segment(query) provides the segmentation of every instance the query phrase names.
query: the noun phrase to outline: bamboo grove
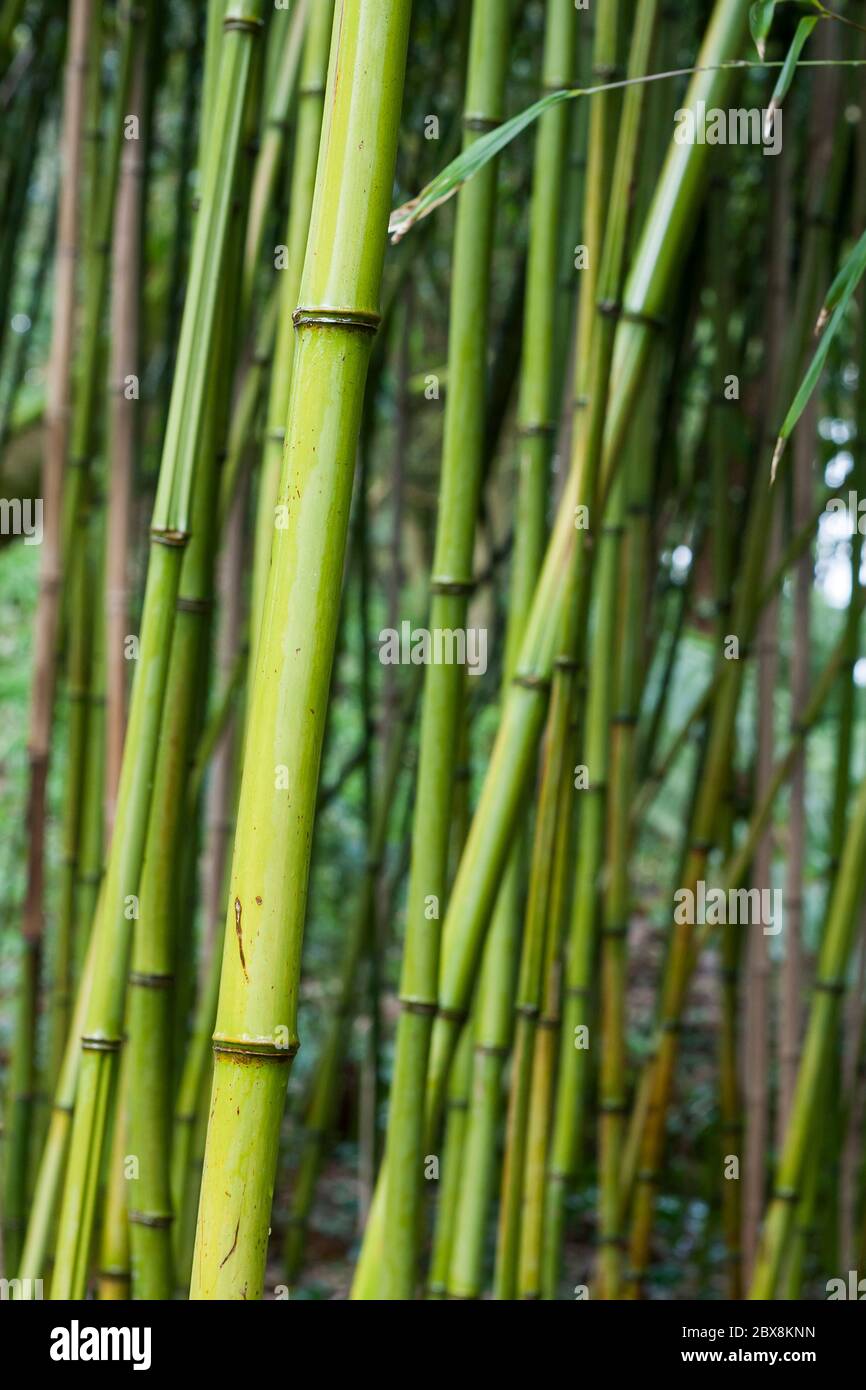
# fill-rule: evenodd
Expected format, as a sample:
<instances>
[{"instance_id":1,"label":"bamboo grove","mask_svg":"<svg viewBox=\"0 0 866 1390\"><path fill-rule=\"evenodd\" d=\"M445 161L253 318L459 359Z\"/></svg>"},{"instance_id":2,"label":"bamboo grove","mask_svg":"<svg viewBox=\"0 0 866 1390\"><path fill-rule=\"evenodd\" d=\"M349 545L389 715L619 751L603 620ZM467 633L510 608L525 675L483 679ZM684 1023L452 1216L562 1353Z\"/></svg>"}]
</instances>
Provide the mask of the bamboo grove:
<instances>
[{"instance_id":1,"label":"bamboo grove","mask_svg":"<svg viewBox=\"0 0 866 1390\"><path fill-rule=\"evenodd\" d=\"M0 820L3 1277L16 1298L85 1299L826 1299L866 1265L866 661L860 639L866 585L866 15L858 4L513 0L4 0L0 6Z\"/></svg>"}]
</instances>

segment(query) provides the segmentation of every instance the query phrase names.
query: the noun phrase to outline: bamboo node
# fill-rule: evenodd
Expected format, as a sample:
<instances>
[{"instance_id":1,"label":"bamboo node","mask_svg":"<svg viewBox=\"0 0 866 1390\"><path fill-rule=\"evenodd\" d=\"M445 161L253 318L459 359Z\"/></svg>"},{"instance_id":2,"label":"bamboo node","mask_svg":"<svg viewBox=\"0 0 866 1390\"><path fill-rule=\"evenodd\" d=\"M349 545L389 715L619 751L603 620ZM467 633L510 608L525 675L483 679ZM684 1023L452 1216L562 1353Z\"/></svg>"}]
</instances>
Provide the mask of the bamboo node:
<instances>
[{"instance_id":1,"label":"bamboo node","mask_svg":"<svg viewBox=\"0 0 866 1390\"><path fill-rule=\"evenodd\" d=\"M298 307L293 314L293 323L297 329L305 326L320 327L333 327L376 334L382 317L377 313L362 310Z\"/></svg>"},{"instance_id":2,"label":"bamboo node","mask_svg":"<svg viewBox=\"0 0 866 1390\"><path fill-rule=\"evenodd\" d=\"M465 1021L468 1015L468 1011L463 1009L444 1007L437 1008L437 1016L443 1020L450 1021L461 1024Z\"/></svg>"},{"instance_id":3,"label":"bamboo node","mask_svg":"<svg viewBox=\"0 0 866 1390\"><path fill-rule=\"evenodd\" d=\"M512 683L531 690L536 690L545 691L549 689L551 681L548 677L543 676L531 673L517 673L512 678Z\"/></svg>"},{"instance_id":4,"label":"bamboo node","mask_svg":"<svg viewBox=\"0 0 866 1390\"><path fill-rule=\"evenodd\" d=\"M419 1000L400 998L399 1003L400 1007L403 1012L413 1013L421 1015L435 1015L437 1011L437 1004L426 1002Z\"/></svg>"},{"instance_id":5,"label":"bamboo node","mask_svg":"<svg viewBox=\"0 0 866 1390\"><path fill-rule=\"evenodd\" d=\"M213 607L212 600L208 599L201 599L178 597L175 607L177 612L181 612L193 614L202 615L209 613Z\"/></svg>"},{"instance_id":6,"label":"bamboo node","mask_svg":"<svg viewBox=\"0 0 866 1390\"><path fill-rule=\"evenodd\" d=\"M122 1039L114 1039L99 1035L85 1035L81 1037L81 1045L84 1050L109 1053L116 1053L120 1051Z\"/></svg>"},{"instance_id":7,"label":"bamboo node","mask_svg":"<svg viewBox=\"0 0 866 1390\"><path fill-rule=\"evenodd\" d=\"M554 422L544 421L537 421L522 424L517 427L517 434L521 437L551 437L556 434L557 426Z\"/></svg>"},{"instance_id":8,"label":"bamboo node","mask_svg":"<svg viewBox=\"0 0 866 1390\"><path fill-rule=\"evenodd\" d=\"M473 131L482 133L489 132L498 128L502 125L502 120L499 118L490 117L479 114L466 113L463 117L462 123L465 130Z\"/></svg>"},{"instance_id":9,"label":"bamboo node","mask_svg":"<svg viewBox=\"0 0 866 1390\"><path fill-rule=\"evenodd\" d=\"M181 548L185 546L189 538L188 533L171 529L162 531L158 530L151 530L150 536L153 543L160 544L172 548Z\"/></svg>"},{"instance_id":10,"label":"bamboo node","mask_svg":"<svg viewBox=\"0 0 866 1390\"><path fill-rule=\"evenodd\" d=\"M155 1229L167 1229L173 1224L173 1215L149 1213L133 1210L128 1210L128 1219L131 1223Z\"/></svg>"},{"instance_id":11,"label":"bamboo node","mask_svg":"<svg viewBox=\"0 0 866 1390\"><path fill-rule=\"evenodd\" d=\"M621 318L629 322L656 330L663 331L666 327L666 321L643 311L631 309L624 305L621 310Z\"/></svg>"},{"instance_id":12,"label":"bamboo node","mask_svg":"<svg viewBox=\"0 0 866 1390\"><path fill-rule=\"evenodd\" d=\"M816 980L814 986L815 990L830 993L838 996L844 994L846 986L844 980L833 980L829 981L821 980Z\"/></svg>"},{"instance_id":13,"label":"bamboo node","mask_svg":"<svg viewBox=\"0 0 866 1390\"><path fill-rule=\"evenodd\" d=\"M475 585L473 580L466 581L453 578L435 576L431 578L429 586L431 594L435 595L460 597L469 595L474 591Z\"/></svg>"},{"instance_id":14,"label":"bamboo node","mask_svg":"<svg viewBox=\"0 0 866 1390\"><path fill-rule=\"evenodd\" d=\"M249 33L256 36L262 31L264 24L263 19L252 16L239 15L226 17L223 22L223 28L224 32L236 31Z\"/></svg>"},{"instance_id":15,"label":"bamboo node","mask_svg":"<svg viewBox=\"0 0 866 1390\"><path fill-rule=\"evenodd\" d=\"M299 1042L294 1041L282 1046L266 1041L251 1042L244 1039L221 1038L215 1036L212 1041L213 1052L239 1058L242 1061L271 1061L281 1063L290 1062L299 1049Z\"/></svg>"},{"instance_id":16,"label":"bamboo node","mask_svg":"<svg viewBox=\"0 0 866 1390\"><path fill-rule=\"evenodd\" d=\"M131 971L128 976L129 985L153 989L167 989L171 987L174 981L174 974L151 973Z\"/></svg>"}]
</instances>

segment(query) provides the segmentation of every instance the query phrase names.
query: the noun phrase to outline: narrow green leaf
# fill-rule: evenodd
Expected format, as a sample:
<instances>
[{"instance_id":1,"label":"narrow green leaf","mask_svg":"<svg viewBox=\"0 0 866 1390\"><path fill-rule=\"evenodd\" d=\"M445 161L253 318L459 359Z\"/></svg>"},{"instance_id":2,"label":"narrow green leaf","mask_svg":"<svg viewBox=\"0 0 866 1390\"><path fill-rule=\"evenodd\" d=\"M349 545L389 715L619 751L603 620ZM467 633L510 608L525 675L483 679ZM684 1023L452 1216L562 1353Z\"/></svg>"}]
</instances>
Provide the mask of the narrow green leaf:
<instances>
[{"instance_id":1,"label":"narrow green leaf","mask_svg":"<svg viewBox=\"0 0 866 1390\"><path fill-rule=\"evenodd\" d=\"M563 89L546 95L500 126L479 138L441 171L416 197L392 212L389 223L389 233L394 242L398 242L413 225L450 197L546 110L562 102L584 94L582 90Z\"/></svg>"},{"instance_id":2,"label":"narrow green leaf","mask_svg":"<svg viewBox=\"0 0 866 1390\"><path fill-rule=\"evenodd\" d=\"M774 453L771 470L771 482L775 479L776 471L787 441L813 393L822 373L832 342L844 317L848 305L866 269L866 233L864 231L832 286L827 298L834 297L835 307L816 351L782 425Z\"/></svg>"},{"instance_id":3,"label":"narrow green leaf","mask_svg":"<svg viewBox=\"0 0 866 1390\"><path fill-rule=\"evenodd\" d=\"M765 118L765 136L772 132L773 121L776 111L780 109L789 90L804 46L818 22L818 16L805 16L799 22L792 42L773 92Z\"/></svg>"},{"instance_id":4,"label":"narrow green leaf","mask_svg":"<svg viewBox=\"0 0 866 1390\"><path fill-rule=\"evenodd\" d=\"M773 21L776 4L776 0L755 0L749 10L749 24L751 34L760 58L764 59L766 51L766 42Z\"/></svg>"},{"instance_id":5,"label":"narrow green leaf","mask_svg":"<svg viewBox=\"0 0 866 1390\"><path fill-rule=\"evenodd\" d=\"M843 264L826 295L824 303L816 325L816 334L822 331L830 315L837 305L850 279L857 272L858 264L858 253L866 240L866 232L864 232L849 256Z\"/></svg>"}]
</instances>

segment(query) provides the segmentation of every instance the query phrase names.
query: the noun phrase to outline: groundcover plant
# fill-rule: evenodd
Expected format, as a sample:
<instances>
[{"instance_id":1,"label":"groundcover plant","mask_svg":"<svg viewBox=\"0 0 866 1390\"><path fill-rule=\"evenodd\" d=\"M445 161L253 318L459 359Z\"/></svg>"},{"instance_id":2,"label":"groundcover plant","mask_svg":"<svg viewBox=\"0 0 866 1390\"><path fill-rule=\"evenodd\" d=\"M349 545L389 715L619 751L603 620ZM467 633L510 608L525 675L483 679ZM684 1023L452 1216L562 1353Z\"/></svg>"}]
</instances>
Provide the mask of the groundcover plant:
<instances>
[{"instance_id":1,"label":"groundcover plant","mask_svg":"<svg viewBox=\"0 0 866 1390\"><path fill-rule=\"evenodd\" d=\"M866 1289L866 659L860 644L866 577L866 12L859 2L593 0L1 0L0 21L0 999L2 1289L18 1299L859 1299Z\"/></svg>"}]
</instances>

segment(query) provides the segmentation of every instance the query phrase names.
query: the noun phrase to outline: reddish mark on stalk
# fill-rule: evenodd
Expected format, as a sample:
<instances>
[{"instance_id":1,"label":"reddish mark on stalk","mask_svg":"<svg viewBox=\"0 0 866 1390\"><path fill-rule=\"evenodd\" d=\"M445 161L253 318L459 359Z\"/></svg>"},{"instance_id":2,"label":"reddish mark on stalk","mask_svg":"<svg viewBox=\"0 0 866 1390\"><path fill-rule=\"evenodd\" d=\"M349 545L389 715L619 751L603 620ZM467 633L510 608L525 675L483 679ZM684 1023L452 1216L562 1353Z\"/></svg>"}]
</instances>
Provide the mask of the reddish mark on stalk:
<instances>
[{"instance_id":1,"label":"reddish mark on stalk","mask_svg":"<svg viewBox=\"0 0 866 1390\"><path fill-rule=\"evenodd\" d=\"M262 897L257 895L255 900L257 904L258 905L262 905Z\"/></svg>"},{"instance_id":2,"label":"reddish mark on stalk","mask_svg":"<svg viewBox=\"0 0 866 1390\"><path fill-rule=\"evenodd\" d=\"M246 967L243 943L242 927L241 923L242 915L242 906L240 900L236 897L234 906L235 908L235 917L236 933L238 940L240 960L241 965L246 982L249 983L249 978Z\"/></svg>"},{"instance_id":3,"label":"reddish mark on stalk","mask_svg":"<svg viewBox=\"0 0 866 1390\"><path fill-rule=\"evenodd\" d=\"M234 1252L237 1246L239 1228L240 1218L238 1218L233 1240L232 1245L220 1264L221 1269Z\"/></svg>"}]
</instances>

